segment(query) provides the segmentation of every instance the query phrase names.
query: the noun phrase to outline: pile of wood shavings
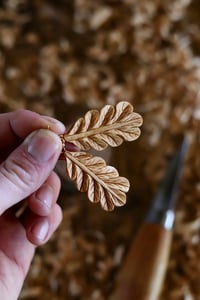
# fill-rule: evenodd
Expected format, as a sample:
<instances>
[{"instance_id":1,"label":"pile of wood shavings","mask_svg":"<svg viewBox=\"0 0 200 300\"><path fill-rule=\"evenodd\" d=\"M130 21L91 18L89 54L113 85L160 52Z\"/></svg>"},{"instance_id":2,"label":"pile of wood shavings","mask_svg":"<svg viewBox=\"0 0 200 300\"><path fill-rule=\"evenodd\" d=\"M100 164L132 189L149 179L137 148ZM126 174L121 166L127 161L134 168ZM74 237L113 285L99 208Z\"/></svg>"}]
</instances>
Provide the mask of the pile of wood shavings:
<instances>
[{"instance_id":1,"label":"pile of wood shavings","mask_svg":"<svg viewBox=\"0 0 200 300\"><path fill-rule=\"evenodd\" d=\"M0 6L0 106L1 112L22 108L26 108L57 117L68 125L91 108L101 108L105 103L114 104L123 100L131 102L144 119L141 138L135 143L124 145L112 153L112 164L119 169L120 173L130 179L132 190L126 207L110 214L102 213L100 208L95 208L69 188L70 183L64 183L61 200L64 212L64 221L54 237L47 245L39 248L20 298L25 300L45 298L52 299L108 299L114 287L116 276L128 246L143 218L167 166L169 159L185 133L190 137L191 145L181 185L177 208L177 215L174 238L167 276L163 290L162 299L185 300L198 300L199 294L198 282L200 278L199 261L199 219L200 177L199 168L200 76L199 4L197 0L172 0L168 1L152 0L139 1L133 0L80 0L68 1L38 0L34 1L22 0L4 0Z\"/></svg>"}]
</instances>

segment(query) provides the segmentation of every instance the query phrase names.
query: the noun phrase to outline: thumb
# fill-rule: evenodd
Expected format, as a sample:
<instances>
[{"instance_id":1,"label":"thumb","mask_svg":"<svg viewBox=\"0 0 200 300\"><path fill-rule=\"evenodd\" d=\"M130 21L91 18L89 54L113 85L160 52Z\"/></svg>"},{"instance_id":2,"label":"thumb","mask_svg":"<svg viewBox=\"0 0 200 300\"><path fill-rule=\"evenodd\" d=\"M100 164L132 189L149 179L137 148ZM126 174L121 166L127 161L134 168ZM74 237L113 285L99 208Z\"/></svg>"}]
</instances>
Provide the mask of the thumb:
<instances>
[{"instance_id":1,"label":"thumb","mask_svg":"<svg viewBox=\"0 0 200 300\"><path fill-rule=\"evenodd\" d=\"M0 191L1 195L0 204L0 215L6 211L7 209L25 198L37 190L47 178L54 167L61 152L62 144L58 135L49 130L41 129L31 133L18 148L16 148L0 166Z\"/></svg>"}]
</instances>

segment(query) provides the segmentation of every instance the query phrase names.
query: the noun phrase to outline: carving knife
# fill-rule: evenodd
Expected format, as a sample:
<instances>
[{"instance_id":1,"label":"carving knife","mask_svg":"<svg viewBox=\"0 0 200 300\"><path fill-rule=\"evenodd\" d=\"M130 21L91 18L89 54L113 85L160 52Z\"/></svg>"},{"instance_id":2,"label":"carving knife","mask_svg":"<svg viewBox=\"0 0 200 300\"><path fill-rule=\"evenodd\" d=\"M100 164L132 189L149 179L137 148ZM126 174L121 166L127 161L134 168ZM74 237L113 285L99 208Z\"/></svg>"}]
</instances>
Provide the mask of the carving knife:
<instances>
[{"instance_id":1,"label":"carving knife","mask_svg":"<svg viewBox=\"0 0 200 300\"><path fill-rule=\"evenodd\" d=\"M149 212L144 222L141 226L133 241L117 278L116 287L110 299L111 300L157 300L160 294L168 261L171 245L173 227L175 215L174 214L175 203L184 159L187 151L188 145L186 138L184 138L180 147L180 148L170 161L167 171L155 197Z\"/></svg>"}]
</instances>

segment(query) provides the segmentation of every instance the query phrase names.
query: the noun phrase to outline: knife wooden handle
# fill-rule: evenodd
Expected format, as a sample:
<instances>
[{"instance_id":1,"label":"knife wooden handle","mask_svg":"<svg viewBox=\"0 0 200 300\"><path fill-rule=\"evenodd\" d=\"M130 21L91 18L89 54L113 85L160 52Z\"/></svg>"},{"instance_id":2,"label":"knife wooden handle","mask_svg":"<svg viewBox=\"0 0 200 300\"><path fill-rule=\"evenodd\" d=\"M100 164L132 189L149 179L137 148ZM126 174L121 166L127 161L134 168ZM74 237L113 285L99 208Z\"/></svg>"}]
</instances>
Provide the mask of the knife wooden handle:
<instances>
[{"instance_id":1,"label":"knife wooden handle","mask_svg":"<svg viewBox=\"0 0 200 300\"><path fill-rule=\"evenodd\" d=\"M118 277L117 278L116 289L110 299L111 300L157 300L160 294L167 265L170 250L172 235L172 230L166 230L162 225L158 224L144 223L141 227L131 246L127 256Z\"/></svg>"}]
</instances>

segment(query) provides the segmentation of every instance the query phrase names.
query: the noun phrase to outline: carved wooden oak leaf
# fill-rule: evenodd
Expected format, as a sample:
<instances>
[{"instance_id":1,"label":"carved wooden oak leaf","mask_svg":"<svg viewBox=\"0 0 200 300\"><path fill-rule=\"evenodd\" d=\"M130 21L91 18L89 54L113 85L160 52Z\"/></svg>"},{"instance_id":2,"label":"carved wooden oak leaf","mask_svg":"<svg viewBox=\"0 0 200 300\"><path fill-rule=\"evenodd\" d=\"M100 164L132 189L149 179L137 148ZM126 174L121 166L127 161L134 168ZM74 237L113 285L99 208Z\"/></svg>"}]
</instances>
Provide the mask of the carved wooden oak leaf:
<instances>
[{"instance_id":1,"label":"carved wooden oak leaf","mask_svg":"<svg viewBox=\"0 0 200 300\"><path fill-rule=\"evenodd\" d=\"M83 192L87 192L88 197L91 202L100 202L102 208L109 211L114 209L115 206L120 206L124 205L126 201L126 197L125 192L129 191L129 182L125 177L120 177L116 169L111 166L107 166L105 162L102 158L98 157L94 157L90 154L83 152L66 152L65 155L67 168L66 168L68 177L76 182L77 189Z\"/></svg>"},{"instance_id":2,"label":"carved wooden oak leaf","mask_svg":"<svg viewBox=\"0 0 200 300\"><path fill-rule=\"evenodd\" d=\"M124 140L128 141L132 141L138 138L140 134L140 130L139 128L142 124L142 117L138 114L133 111L133 106L128 102L119 102L115 107L111 105L107 105L102 108L100 112L96 110L92 110L87 112L83 118L78 119L72 127L64 136L64 137L67 142L71 142L77 146L82 150L88 150L91 148L99 151L105 149L109 145L113 147L119 146Z\"/></svg>"},{"instance_id":3,"label":"carved wooden oak leaf","mask_svg":"<svg viewBox=\"0 0 200 300\"><path fill-rule=\"evenodd\" d=\"M125 177L120 177L117 170L111 166L107 166L105 161L99 157L95 157L88 153L84 152L71 152L66 149L66 142L71 142L83 150L87 150L91 148L99 151L104 149L109 145L115 147L120 145L124 140L128 141L132 141L138 138L140 134L140 130L139 128L142 124L142 117L138 114L134 112L131 104L127 102L120 102L115 106L107 105L100 110L100 112L96 110L91 110L82 118L78 119L68 132L60 136L63 144L63 152L66 162L66 171L69 179L74 180L78 189L82 192L86 192L90 201L93 202L99 202L104 210L113 210L115 206L123 206L126 202L126 193L129 189L129 182Z\"/></svg>"}]
</instances>

